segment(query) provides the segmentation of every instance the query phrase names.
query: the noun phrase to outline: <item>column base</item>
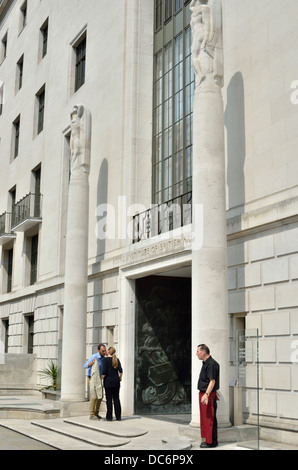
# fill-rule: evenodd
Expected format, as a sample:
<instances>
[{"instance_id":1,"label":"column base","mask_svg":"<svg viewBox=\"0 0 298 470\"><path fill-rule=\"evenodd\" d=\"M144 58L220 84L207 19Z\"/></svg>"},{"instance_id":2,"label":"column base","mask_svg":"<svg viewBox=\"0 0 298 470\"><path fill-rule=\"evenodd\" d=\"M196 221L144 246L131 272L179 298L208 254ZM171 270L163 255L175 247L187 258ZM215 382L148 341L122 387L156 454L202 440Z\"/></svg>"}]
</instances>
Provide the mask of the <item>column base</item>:
<instances>
[{"instance_id":1,"label":"column base","mask_svg":"<svg viewBox=\"0 0 298 470\"><path fill-rule=\"evenodd\" d=\"M90 404L87 400L83 401L64 401L63 399L59 401L60 409L60 417L63 418L73 417L84 416L88 416L89 414Z\"/></svg>"}]
</instances>

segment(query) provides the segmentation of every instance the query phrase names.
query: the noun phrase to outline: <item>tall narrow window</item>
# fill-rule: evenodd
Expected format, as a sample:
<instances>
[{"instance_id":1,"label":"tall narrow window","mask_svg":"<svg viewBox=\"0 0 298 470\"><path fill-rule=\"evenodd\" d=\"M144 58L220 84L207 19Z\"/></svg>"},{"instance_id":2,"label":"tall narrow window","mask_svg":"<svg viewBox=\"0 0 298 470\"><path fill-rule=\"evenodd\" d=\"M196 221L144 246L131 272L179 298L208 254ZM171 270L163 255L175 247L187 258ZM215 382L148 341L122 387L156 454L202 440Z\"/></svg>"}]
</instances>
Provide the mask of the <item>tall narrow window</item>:
<instances>
[{"instance_id":1,"label":"tall narrow window","mask_svg":"<svg viewBox=\"0 0 298 470\"><path fill-rule=\"evenodd\" d=\"M3 319L2 322L3 327L4 331L4 353L8 353L8 348L9 330L9 320L7 319Z\"/></svg>"},{"instance_id":2,"label":"tall narrow window","mask_svg":"<svg viewBox=\"0 0 298 470\"><path fill-rule=\"evenodd\" d=\"M15 226L15 220L16 216L15 212L16 194L16 189L14 188L9 191L9 210L11 213L11 227Z\"/></svg>"},{"instance_id":3,"label":"tall narrow window","mask_svg":"<svg viewBox=\"0 0 298 470\"><path fill-rule=\"evenodd\" d=\"M42 91L37 94L38 108L38 118L37 131L38 135L43 129L44 124L44 120L45 100L45 89L42 90Z\"/></svg>"},{"instance_id":4,"label":"tall narrow window","mask_svg":"<svg viewBox=\"0 0 298 470\"><path fill-rule=\"evenodd\" d=\"M38 257L38 235L36 235L31 238L31 264L30 281L30 285L32 285L36 283L37 279L37 275Z\"/></svg>"},{"instance_id":5,"label":"tall narrow window","mask_svg":"<svg viewBox=\"0 0 298 470\"><path fill-rule=\"evenodd\" d=\"M41 214L41 194L40 190L41 178L41 168L39 168L34 171L33 170L34 184L34 217L40 218Z\"/></svg>"},{"instance_id":6,"label":"tall narrow window","mask_svg":"<svg viewBox=\"0 0 298 470\"><path fill-rule=\"evenodd\" d=\"M48 39L48 20L46 20L46 21L40 30L41 32L41 58L44 58L47 53Z\"/></svg>"},{"instance_id":7,"label":"tall narrow window","mask_svg":"<svg viewBox=\"0 0 298 470\"><path fill-rule=\"evenodd\" d=\"M24 29L27 23L27 1L25 1L21 7L20 12L21 10L21 32Z\"/></svg>"},{"instance_id":8,"label":"tall narrow window","mask_svg":"<svg viewBox=\"0 0 298 470\"><path fill-rule=\"evenodd\" d=\"M156 31L154 45L155 52L154 71L154 104L153 127L153 203L161 204L190 193L192 189L192 106L194 87L194 75L191 63L191 42L190 15L189 8L185 2L175 1L175 15L173 15L171 4L164 3L164 10L169 16L166 25L162 24L161 30ZM168 34L172 30L172 37ZM175 16L180 17L174 21Z\"/></svg>"},{"instance_id":9,"label":"tall narrow window","mask_svg":"<svg viewBox=\"0 0 298 470\"><path fill-rule=\"evenodd\" d=\"M14 159L18 157L19 153L19 148L20 130L20 116L18 116L18 118L14 121L13 126L13 157Z\"/></svg>"},{"instance_id":10,"label":"tall narrow window","mask_svg":"<svg viewBox=\"0 0 298 470\"><path fill-rule=\"evenodd\" d=\"M24 351L28 354L33 354L34 342L34 315L30 314L32 315L26 315L24 318Z\"/></svg>"},{"instance_id":11,"label":"tall narrow window","mask_svg":"<svg viewBox=\"0 0 298 470\"><path fill-rule=\"evenodd\" d=\"M86 57L86 46L87 42L86 35L81 41L75 48L76 57L75 72L75 91L76 91L85 83L85 79Z\"/></svg>"},{"instance_id":12,"label":"tall narrow window","mask_svg":"<svg viewBox=\"0 0 298 470\"><path fill-rule=\"evenodd\" d=\"M162 24L162 0L155 0L155 30L157 30L161 28Z\"/></svg>"},{"instance_id":13,"label":"tall narrow window","mask_svg":"<svg viewBox=\"0 0 298 470\"><path fill-rule=\"evenodd\" d=\"M19 60L17 64L17 91L18 91L22 88L23 80L23 70L24 60L24 56L22 56Z\"/></svg>"},{"instance_id":14,"label":"tall narrow window","mask_svg":"<svg viewBox=\"0 0 298 470\"><path fill-rule=\"evenodd\" d=\"M7 265L7 291L8 293L12 291L12 283L13 265L13 249L9 249L7 255L8 260Z\"/></svg>"},{"instance_id":15,"label":"tall narrow window","mask_svg":"<svg viewBox=\"0 0 298 470\"><path fill-rule=\"evenodd\" d=\"M166 22L171 19L172 15L172 0L165 0L165 22Z\"/></svg>"},{"instance_id":16,"label":"tall narrow window","mask_svg":"<svg viewBox=\"0 0 298 470\"><path fill-rule=\"evenodd\" d=\"M7 33L6 33L1 42L1 50L0 63L2 63L5 59L7 55L7 36L8 38Z\"/></svg>"}]
</instances>

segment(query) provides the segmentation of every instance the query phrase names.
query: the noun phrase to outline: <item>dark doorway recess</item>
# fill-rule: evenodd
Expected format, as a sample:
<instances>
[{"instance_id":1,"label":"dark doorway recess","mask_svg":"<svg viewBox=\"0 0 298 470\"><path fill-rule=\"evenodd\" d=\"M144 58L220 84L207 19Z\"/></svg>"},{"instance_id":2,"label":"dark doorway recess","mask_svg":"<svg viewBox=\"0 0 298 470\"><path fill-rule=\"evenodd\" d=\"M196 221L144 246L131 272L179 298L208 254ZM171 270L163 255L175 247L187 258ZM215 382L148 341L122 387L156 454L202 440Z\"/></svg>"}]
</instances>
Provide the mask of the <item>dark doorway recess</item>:
<instances>
[{"instance_id":1,"label":"dark doorway recess","mask_svg":"<svg viewBox=\"0 0 298 470\"><path fill-rule=\"evenodd\" d=\"M191 278L152 276L136 280L136 339L135 362L135 413L140 414L170 414L189 413L191 406L191 353L190 349L191 341Z\"/></svg>"}]
</instances>

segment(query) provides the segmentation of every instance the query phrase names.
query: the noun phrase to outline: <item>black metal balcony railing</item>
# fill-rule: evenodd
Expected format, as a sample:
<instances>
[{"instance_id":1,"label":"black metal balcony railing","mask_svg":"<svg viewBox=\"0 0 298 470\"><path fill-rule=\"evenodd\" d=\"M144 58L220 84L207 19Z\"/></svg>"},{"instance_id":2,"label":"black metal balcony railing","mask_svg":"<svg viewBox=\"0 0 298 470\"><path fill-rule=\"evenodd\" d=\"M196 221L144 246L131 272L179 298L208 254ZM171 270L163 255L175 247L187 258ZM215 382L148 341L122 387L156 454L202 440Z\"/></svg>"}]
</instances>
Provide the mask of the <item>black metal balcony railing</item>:
<instances>
[{"instance_id":1,"label":"black metal balcony railing","mask_svg":"<svg viewBox=\"0 0 298 470\"><path fill-rule=\"evenodd\" d=\"M13 229L23 222L28 219L33 219L35 218L40 219L42 214L41 213L41 206L42 194L35 194L29 193L12 207L12 216L11 225Z\"/></svg>"},{"instance_id":2,"label":"black metal balcony railing","mask_svg":"<svg viewBox=\"0 0 298 470\"><path fill-rule=\"evenodd\" d=\"M188 192L163 204L154 205L149 209L141 213L137 214L133 217L133 243L137 243L143 240L148 239L161 234L166 233L190 224L192 223L192 192Z\"/></svg>"},{"instance_id":3,"label":"black metal balcony railing","mask_svg":"<svg viewBox=\"0 0 298 470\"><path fill-rule=\"evenodd\" d=\"M7 212L4 212L0 217L0 236L11 233L11 218L12 214Z\"/></svg>"}]
</instances>

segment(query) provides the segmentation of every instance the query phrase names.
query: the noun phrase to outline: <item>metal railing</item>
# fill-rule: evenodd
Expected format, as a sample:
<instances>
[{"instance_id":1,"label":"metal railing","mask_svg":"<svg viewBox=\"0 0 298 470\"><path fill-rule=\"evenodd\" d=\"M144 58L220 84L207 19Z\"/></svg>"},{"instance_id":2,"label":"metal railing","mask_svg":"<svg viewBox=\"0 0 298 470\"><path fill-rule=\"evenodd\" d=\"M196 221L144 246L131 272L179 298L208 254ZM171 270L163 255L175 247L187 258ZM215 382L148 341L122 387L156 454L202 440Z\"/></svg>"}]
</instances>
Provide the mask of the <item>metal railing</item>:
<instances>
[{"instance_id":1,"label":"metal railing","mask_svg":"<svg viewBox=\"0 0 298 470\"><path fill-rule=\"evenodd\" d=\"M4 212L0 217L0 236L11 233L11 220L12 214L7 212Z\"/></svg>"},{"instance_id":2,"label":"metal railing","mask_svg":"<svg viewBox=\"0 0 298 470\"><path fill-rule=\"evenodd\" d=\"M12 209L12 217L11 224L12 228L17 226L26 220L32 218L36 218L40 219L42 215L41 210L42 194L35 194L29 193L23 198L14 205Z\"/></svg>"},{"instance_id":3,"label":"metal railing","mask_svg":"<svg viewBox=\"0 0 298 470\"><path fill-rule=\"evenodd\" d=\"M166 233L190 224L192 223L192 192L188 192L165 203L154 205L149 209L141 213L137 214L133 217L133 243L137 243L143 240L148 239L161 234Z\"/></svg>"}]
</instances>

